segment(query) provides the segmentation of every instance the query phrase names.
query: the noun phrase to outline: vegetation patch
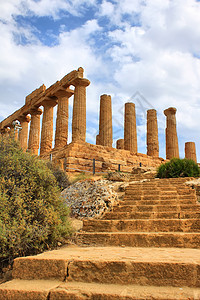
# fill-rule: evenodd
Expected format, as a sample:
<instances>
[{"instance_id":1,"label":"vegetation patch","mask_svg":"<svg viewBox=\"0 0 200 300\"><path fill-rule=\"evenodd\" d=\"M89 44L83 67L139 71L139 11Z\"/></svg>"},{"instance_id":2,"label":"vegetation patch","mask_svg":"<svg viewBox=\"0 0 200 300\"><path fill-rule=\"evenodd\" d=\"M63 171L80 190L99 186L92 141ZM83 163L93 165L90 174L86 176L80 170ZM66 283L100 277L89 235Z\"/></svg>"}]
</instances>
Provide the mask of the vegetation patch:
<instances>
[{"instance_id":1,"label":"vegetation patch","mask_svg":"<svg viewBox=\"0 0 200 300\"><path fill-rule=\"evenodd\" d=\"M158 167L157 177L160 178L169 178L188 177L199 177L200 174L198 164L196 163L192 160L187 159L183 159L173 158L168 162L164 164L160 165L159 169Z\"/></svg>"},{"instance_id":2,"label":"vegetation patch","mask_svg":"<svg viewBox=\"0 0 200 300\"><path fill-rule=\"evenodd\" d=\"M56 246L64 241L71 231L70 225L68 220L69 210L60 194L60 190L58 186L57 181L51 170L47 166L46 162L41 160L36 157L22 151L14 140L10 138L1 138L0 141L0 261L2 265L4 261L11 261L18 256L33 255Z\"/></svg>"}]
</instances>

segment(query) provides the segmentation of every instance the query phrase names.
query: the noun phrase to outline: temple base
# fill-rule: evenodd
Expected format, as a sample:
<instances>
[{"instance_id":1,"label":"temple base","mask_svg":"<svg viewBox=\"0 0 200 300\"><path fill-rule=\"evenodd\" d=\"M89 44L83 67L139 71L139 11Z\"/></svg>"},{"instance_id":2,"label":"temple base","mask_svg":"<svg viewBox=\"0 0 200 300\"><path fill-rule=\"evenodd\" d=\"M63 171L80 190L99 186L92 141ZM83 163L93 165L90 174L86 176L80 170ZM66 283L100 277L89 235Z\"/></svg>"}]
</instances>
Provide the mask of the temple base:
<instances>
[{"instance_id":1,"label":"temple base","mask_svg":"<svg viewBox=\"0 0 200 300\"><path fill-rule=\"evenodd\" d=\"M62 149L58 150L54 149L48 154L41 155L41 158L48 159L52 154L52 160L57 164L61 166L64 171L69 172L81 172L93 171L93 159L95 159L95 172L117 171L120 163L120 171L125 172L131 172L134 166L139 168L140 164L144 167L158 167L162 163L166 161L163 158L147 156L147 155L138 153L136 154L126 150L117 149L109 147L99 145L95 145L84 142L76 143L72 142Z\"/></svg>"}]
</instances>

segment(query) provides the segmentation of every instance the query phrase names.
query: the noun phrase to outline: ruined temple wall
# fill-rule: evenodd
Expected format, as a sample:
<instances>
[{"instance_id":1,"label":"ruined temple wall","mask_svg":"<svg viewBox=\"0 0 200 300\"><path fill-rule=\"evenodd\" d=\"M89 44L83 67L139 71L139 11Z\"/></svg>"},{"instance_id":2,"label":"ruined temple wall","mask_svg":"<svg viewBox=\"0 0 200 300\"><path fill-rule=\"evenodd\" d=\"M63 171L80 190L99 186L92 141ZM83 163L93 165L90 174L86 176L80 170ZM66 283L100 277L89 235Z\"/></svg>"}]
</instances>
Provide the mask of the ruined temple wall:
<instances>
[{"instance_id":1,"label":"ruined temple wall","mask_svg":"<svg viewBox=\"0 0 200 300\"><path fill-rule=\"evenodd\" d=\"M76 169L83 171L92 171L92 160L95 159L96 161L96 171L99 172L105 171L105 172L109 170L113 171L118 169L118 164L122 165L121 166L121 171L127 172L131 172L134 167L138 167L141 162L143 167L158 167L165 160L161 158L156 158L139 153L135 154L127 150L121 150L103 146L99 145L95 145L87 143L71 143L62 150L57 151L53 149L52 154L53 160L63 167L67 171L72 172ZM41 157L44 158L49 159L49 155L45 155Z\"/></svg>"}]
</instances>

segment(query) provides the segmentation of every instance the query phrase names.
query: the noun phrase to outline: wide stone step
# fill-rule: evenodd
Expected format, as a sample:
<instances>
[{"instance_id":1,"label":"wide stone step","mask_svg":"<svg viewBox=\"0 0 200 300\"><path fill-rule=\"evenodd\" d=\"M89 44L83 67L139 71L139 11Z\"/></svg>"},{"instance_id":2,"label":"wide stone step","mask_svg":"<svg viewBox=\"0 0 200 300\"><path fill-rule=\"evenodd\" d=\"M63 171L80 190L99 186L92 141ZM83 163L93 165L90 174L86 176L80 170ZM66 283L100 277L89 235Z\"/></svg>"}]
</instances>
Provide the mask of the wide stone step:
<instances>
[{"instance_id":1,"label":"wide stone step","mask_svg":"<svg viewBox=\"0 0 200 300\"><path fill-rule=\"evenodd\" d=\"M79 245L90 246L113 246L144 247L166 247L187 248L200 248L200 233L169 232L102 232L96 233L90 232L80 232L76 234L76 241Z\"/></svg>"},{"instance_id":2,"label":"wide stone step","mask_svg":"<svg viewBox=\"0 0 200 300\"><path fill-rule=\"evenodd\" d=\"M168 200L172 199L196 199L196 195L192 194L168 194L150 195L128 194L125 193L124 198L125 199L131 199L135 200L140 199L146 200L150 199L155 200L164 199Z\"/></svg>"},{"instance_id":3,"label":"wide stone step","mask_svg":"<svg viewBox=\"0 0 200 300\"><path fill-rule=\"evenodd\" d=\"M200 249L157 248L119 247L65 247L65 248L44 253L33 257L17 258L14 263L13 275L13 279L34 280L34 279L61 280L61 277L64 275L63 281L92 283L113 284L132 284L143 285L166 286L175 286L200 287Z\"/></svg>"},{"instance_id":4,"label":"wide stone step","mask_svg":"<svg viewBox=\"0 0 200 300\"><path fill-rule=\"evenodd\" d=\"M142 199L136 200L132 200L124 198L124 200L118 201L119 205L148 205L146 206L153 205L161 205L165 206L174 205L185 205L189 204L194 205L198 204L196 200L181 200L177 199L173 200L140 200Z\"/></svg>"},{"instance_id":5,"label":"wide stone step","mask_svg":"<svg viewBox=\"0 0 200 300\"><path fill-rule=\"evenodd\" d=\"M136 200L140 200L138 199L145 200L160 200L158 199L165 200L171 200L180 199L180 197L181 196L175 195L137 195L125 194L124 199L131 200L129 199ZM185 195L182 197L181 198L186 199L184 198L190 199L194 199L194 196L191 197L189 194L186 198Z\"/></svg>"},{"instance_id":6,"label":"wide stone step","mask_svg":"<svg viewBox=\"0 0 200 300\"><path fill-rule=\"evenodd\" d=\"M139 219L135 220L83 220L83 231L94 232L134 232L132 231L139 232L200 232L200 219L143 219Z\"/></svg>"},{"instance_id":7,"label":"wide stone step","mask_svg":"<svg viewBox=\"0 0 200 300\"><path fill-rule=\"evenodd\" d=\"M178 203L175 205L168 206L164 205L126 205L126 203L125 203L122 205L114 206L113 208L113 212L180 212L184 211L191 212L200 212L200 205L196 204L197 205L190 205L192 204L186 205L182 205L179 203Z\"/></svg>"},{"instance_id":8,"label":"wide stone step","mask_svg":"<svg viewBox=\"0 0 200 300\"><path fill-rule=\"evenodd\" d=\"M191 219L195 219L199 218L200 220L200 212L196 213L194 212L190 213L192 212L109 212L102 218L105 220L122 220L141 219L186 219L190 218Z\"/></svg>"},{"instance_id":9,"label":"wide stone step","mask_svg":"<svg viewBox=\"0 0 200 300\"><path fill-rule=\"evenodd\" d=\"M167 187L151 186L152 187L144 186L129 186L125 188L127 189L125 190L134 192L137 191L142 191L146 192L148 191L153 193L155 191L173 192L175 192L178 190L174 187Z\"/></svg>"},{"instance_id":10,"label":"wide stone step","mask_svg":"<svg viewBox=\"0 0 200 300\"><path fill-rule=\"evenodd\" d=\"M169 300L193 300L200 299L200 289L196 288L182 287L150 286L111 284L75 282L61 282L57 283L53 281L35 280L31 281L23 280L12 280L14 281L3 284L0 290L0 300L72 300L81 300L85 299L92 300L96 299L101 300L142 300L146 299Z\"/></svg>"}]
</instances>

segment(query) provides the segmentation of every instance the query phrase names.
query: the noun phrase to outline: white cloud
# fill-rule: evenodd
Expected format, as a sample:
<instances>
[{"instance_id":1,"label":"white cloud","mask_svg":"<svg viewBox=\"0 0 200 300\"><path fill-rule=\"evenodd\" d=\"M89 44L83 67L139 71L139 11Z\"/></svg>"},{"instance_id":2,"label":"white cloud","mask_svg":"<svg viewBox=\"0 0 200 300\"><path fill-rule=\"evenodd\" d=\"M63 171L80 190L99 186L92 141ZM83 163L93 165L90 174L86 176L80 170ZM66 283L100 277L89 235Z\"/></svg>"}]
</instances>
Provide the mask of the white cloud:
<instances>
[{"instance_id":1,"label":"white cloud","mask_svg":"<svg viewBox=\"0 0 200 300\"><path fill-rule=\"evenodd\" d=\"M0 26L0 82L1 96L0 105L3 117L6 113L12 113L15 106L23 105L25 96L43 83L48 86L72 70L82 65L85 69L85 76L91 80L91 85L87 88L88 102L88 116L93 124L97 124L100 95L104 93L111 94L113 101L113 113L115 118L123 122L123 115L118 116L123 104L138 90L158 112L161 138L163 141L165 122L165 118L162 111L169 106L177 107L177 120L181 145L185 144L183 139L198 141L200 85L200 61L198 57L200 49L200 3L193 0L180 0L116 0L111 2L104 0L98 5L96 0L76 0L72 1L62 0L45 0L35 1L9 0L0 2L0 18L3 22ZM63 25L62 30L56 38L57 44L51 47L42 44L33 28L19 26L13 16L20 15L24 16L33 15L38 17L47 16L59 20L62 11L77 17L84 15L86 20L86 11L90 7L96 10L95 19L90 14L84 24L72 29ZM143 130L146 130L143 123L138 134L139 143L145 143ZM16 39L24 36L30 42L24 45ZM94 134L94 128L87 129L90 139ZM109 22L102 23L102 17L106 17ZM9 102L9 110L5 104L5 101ZM99 51L102 47L104 52ZM145 103L147 109L149 104Z\"/></svg>"}]
</instances>

